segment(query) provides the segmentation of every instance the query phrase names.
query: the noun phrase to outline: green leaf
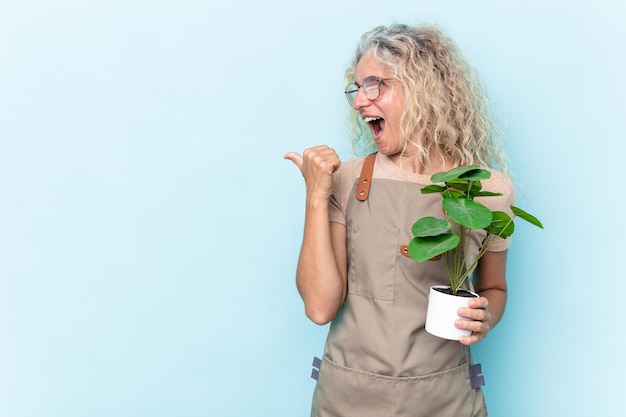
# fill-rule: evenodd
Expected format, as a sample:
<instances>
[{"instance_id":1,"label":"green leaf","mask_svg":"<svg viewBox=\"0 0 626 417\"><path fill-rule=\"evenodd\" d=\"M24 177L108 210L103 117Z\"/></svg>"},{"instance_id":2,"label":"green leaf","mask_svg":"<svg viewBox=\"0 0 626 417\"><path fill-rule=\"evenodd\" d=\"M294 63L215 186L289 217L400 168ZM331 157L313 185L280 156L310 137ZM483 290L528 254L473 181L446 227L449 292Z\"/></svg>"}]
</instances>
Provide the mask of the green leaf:
<instances>
[{"instance_id":1,"label":"green leaf","mask_svg":"<svg viewBox=\"0 0 626 417\"><path fill-rule=\"evenodd\" d=\"M461 239L455 234L445 234L433 237L416 237L409 242L408 249L409 256L413 259L419 262L423 262L433 258L457 247Z\"/></svg>"},{"instance_id":2,"label":"green leaf","mask_svg":"<svg viewBox=\"0 0 626 417\"><path fill-rule=\"evenodd\" d=\"M474 181L456 180L446 182L446 185L451 188L453 188L466 193L472 194L473 192L477 192L482 189L482 185L480 181Z\"/></svg>"},{"instance_id":3,"label":"green leaf","mask_svg":"<svg viewBox=\"0 0 626 417\"><path fill-rule=\"evenodd\" d=\"M511 209L515 215L532 224L543 229L543 225L542 224L537 218L530 214L519 208L514 206L510 206Z\"/></svg>"},{"instance_id":4,"label":"green leaf","mask_svg":"<svg viewBox=\"0 0 626 417\"><path fill-rule=\"evenodd\" d=\"M421 193L423 194L440 193L442 192L447 188L442 186L436 185L431 185L424 187L421 189Z\"/></svg>"},{"instance_id":5,"label":"green leaf","mask_svg":"<svg viewBox=\"0 0 626 417\"><path fill-rule=\"evenodd\" d=\"M460 167L454 168L448 171L444 172L440 172L435 174L431 176L431 181L437 183L447 182L453 180L458 179L462 175L467 173L471 171L479 169L479 165L469 165L471 166Z\"/></svg>"},{"instance_id":6,"label":"green leaf","mask_svg":"<svg viewBox=\"0 0 626 417\"><path fill-rule=\"evenodd\" d=\"M491 224L487 227L485 229L487 232L501 237L502 238L507 238L511 236L514 232L514 224L513 220L506 212L498 211L493 211L493 218Z\"/></svg>"},{"instance_id":7,"label":"green leaf","mask_svg":"<svg viewBox=\"0 0 626 417\"><path fill-rule=\"evenodd\" d=\"M425 217L420 219L414 224L412 228L412 232L415 237L430 237L440 235L446 233L450 231L452 227L452 223L446 220L437 218L430 216L432 217Z\"/></svg>"},{"instance_id":8,"label":"green leaf","mask_svg":"<svg viewBox=\"0 0 626 417\"><path fill-rule=\"evenodd\" d=\"M466 199L444 198L443 201L443 207L450 217L456 222L471 229L482 229L487 227L491 222L493 216L491 210L486 207L482 204L473 200Z\"/></svg>"},{"instance_id":9,"label":"green leaf","mask_svg":"<svg viewBox=\"0 0 626 417\"><path fill-rule=\"evenodd\" d=\"M474 169L472 170L467 172L461 175L459 175L459 178L462 178L470 180L475 181L483 180L491 178L491 173L489 170L483 169Z\"/></svg>"},{"instance_id":10,"label":"green leaf","mask_svg":"<svg viewBox=\"0 0 626 417\"><path fill-rule=\"evenodd\" d=\"M477 192L472 192L471 195L473 197L484 197L497 196L501 196L504 194L500 193L485 191L479 191Z\"/></svg>"},{"instance_id":11,"label":"green leaf","mask_svg":"<svg viewBox=\"0 0 626 417\"><path fill-rule=\"evenodd\" d=\"M442 193L443 197L450 198L457 198L461 199L463 198L467 198L467 196L463 193L459 191L451 189L448 189Z\"/></svg>"}]
</instances>

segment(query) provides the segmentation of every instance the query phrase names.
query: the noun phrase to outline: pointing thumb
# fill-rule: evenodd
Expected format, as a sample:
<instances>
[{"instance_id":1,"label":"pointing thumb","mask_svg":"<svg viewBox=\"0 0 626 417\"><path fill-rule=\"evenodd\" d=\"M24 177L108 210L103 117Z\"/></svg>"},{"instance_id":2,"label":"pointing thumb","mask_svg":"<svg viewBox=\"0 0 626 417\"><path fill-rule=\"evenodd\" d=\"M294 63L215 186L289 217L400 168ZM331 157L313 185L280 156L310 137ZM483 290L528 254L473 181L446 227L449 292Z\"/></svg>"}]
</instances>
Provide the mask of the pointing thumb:
<instances>
[{"instance_id":1,"label":"pointing thumb","mask_svg":"<svg viewBox=\"0 0 626 417\"><path fill-rule=\"evenodd\" d=\"M302 172L303 158L299 153L295 152L289 152L284 155L284 159L286 159L291 160Z\"/></svg>"}]
</instances>

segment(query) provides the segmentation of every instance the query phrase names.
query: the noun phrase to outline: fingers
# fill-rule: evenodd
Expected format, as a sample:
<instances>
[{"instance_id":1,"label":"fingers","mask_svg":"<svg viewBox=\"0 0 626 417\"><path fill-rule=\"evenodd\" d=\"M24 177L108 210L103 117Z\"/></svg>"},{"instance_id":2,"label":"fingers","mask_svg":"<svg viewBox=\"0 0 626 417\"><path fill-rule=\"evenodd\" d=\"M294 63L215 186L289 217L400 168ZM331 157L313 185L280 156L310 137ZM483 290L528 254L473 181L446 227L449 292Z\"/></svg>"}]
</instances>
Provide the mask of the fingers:
<instances>
[{"instance_id":1,"label":"fingers","mask_svg":"<svg viewBox=\"0 0 626 417\"><path fill-rule=\"evenodd\" d=\"M488 300L484 296L470 300L468 303L468 307L458 309L458 315L466 320L460 319L455 322L455 326L460 329L468 330L472 332L470 336L462 336L459 340L462 344L469 345L477 343L485 338L489 332L490 328L491 315L488 308Z\"/></svg>"},{"instance_id":2,"label":"fingers","mask_svg":"<svg viewBox=\"0 0 626 417\"><path fill-rule=\"evenodd\" d=\"M473 334L469 336L461 336L459 340L460 343L468 346L476 344L481 341L486 337L486 334L481 333Z\"/></svg>"},{"instance_id":3,"label":"fingers","mask_svg":"<svg viewBox=\"0 0 626 417\"><path fill-rule=\"evenodd\" d=\"M324 145L306 149L301 156L296 152L288 152L283 157L292 161L300 170L305 180L307 192L307 200L316 201L327 200L332 196L334 182L333 173L337 171L341 163L339 158L334 149Z\"/></svg>"},{"instance_id":4,"label":"fingers","mask_svg":"<svg viewBox=\"0 0 626 417\"><path fill-rule=\"evenodd\" d=\"M296 152L287 152L284 156L284 158L292 161L306 177L307 172L322 172L328 174L332 174L337 171L341 163L334 149L324 145L304 150L302 155Z\"/></svg>"},{"instance_id":5,"label":"fingers","mask_svg":"<svg viewBox=\"0 0 626 417\"><path fill-rule=\"evenodd\" d=\"M306 149L303 155L304 163L315 167L326 173L331 174L338 170L340 164L340 160L334 149L324 145Z\"/></svg>"},{"instance_id":6,"label":"fingers","mask_svg":"<svg viewBox=\"0 0 626 417\"><path fill-rule=\"evenodd\" d=\"M488 307L488 302L486 298L482 297L480 299L478 298L472 300L468 303L468 307L460 308L458 311L459 316L470 320L477 321L486 321L490 320L490 315Z\"/></svg>"},{"instance_id":7,"label":"fingers","mask_svg":"<svg viewBox=\"0 0 626 417\"><path fill-rule=\"evenodd\" d=\"M463 320L458 320L455 324L457 328L471 331L471 334L468 336L461 336L459 340L462 344L469 345L475 344L486 338L489 332L490 328L488 322L483 322Z\"/></svg>"},{"instance_id":8,"label":"fingers","mask_svg":"<svg viewBox=\"0 0 626 417\"><path fill-rule=\"evenodd\" d=\"M291 160L302 172L303 158L299 153L295 152L289 152L284 155L284 159L286 159Z\"/></svg>"}]
</instances>

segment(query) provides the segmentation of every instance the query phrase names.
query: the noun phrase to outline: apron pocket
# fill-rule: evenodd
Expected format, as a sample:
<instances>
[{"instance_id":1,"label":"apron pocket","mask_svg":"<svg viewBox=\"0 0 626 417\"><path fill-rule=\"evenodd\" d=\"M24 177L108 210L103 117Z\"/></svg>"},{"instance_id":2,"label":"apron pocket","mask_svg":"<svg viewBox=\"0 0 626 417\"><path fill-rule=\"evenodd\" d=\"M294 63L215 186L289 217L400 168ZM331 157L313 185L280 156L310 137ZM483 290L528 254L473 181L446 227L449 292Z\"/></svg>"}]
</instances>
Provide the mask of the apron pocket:
<instances>
[{"instance_id":1,"label":"apron pocket","mask_svg":"<svg viewBox=\"0 0 626 417\"><path fill-rule=\"evenodd\" d=\"M348 274L348 293L378 300L389 301L394 300L395 294L396 266L399 250L399 228L391 226L371 224L364 224L353 222L348 225L347 242L350 264Z\"/></svg>"},{"instance_id":2,"label":"apron pocket","mask_svg":"<svg viewBox=\"0 0 626 417\"><path fill-rule=\"evenodd\" d=\"M324 357L314 395L311 417L392 417L394 409L395 388L393 378L383 377L345 367L340 366Z\"/></svg>"},{"instance_id":3,"label":"apron pocket","mask_svg":"<svg viewBox=\"0 0 626 417\"><path fill-rule=\"evenodd\" d=\"M419 377L399 378L397 386L397 416L404 416L429 417L436 416L455 416L480 417L488 415L481 389L472 389L469 376L469 368L467 363L462 365L448 370L425 376Z\"/></svg>"},{"instance_id":4,"label":"apron pocket","mask_svg":"<svg viewBox=\"0 0 626 417\"><path fill-rule=\"evenodd\" d=\"M470 417L487 417L487 411L481 389L472 389L469 377L469 368L467 363L451 369L428 375L416 377L393 377L374 374L338 365L324 356L322 363L313 399L311 417L430 417L439 416Z\"/></svg>"}]
</instances>

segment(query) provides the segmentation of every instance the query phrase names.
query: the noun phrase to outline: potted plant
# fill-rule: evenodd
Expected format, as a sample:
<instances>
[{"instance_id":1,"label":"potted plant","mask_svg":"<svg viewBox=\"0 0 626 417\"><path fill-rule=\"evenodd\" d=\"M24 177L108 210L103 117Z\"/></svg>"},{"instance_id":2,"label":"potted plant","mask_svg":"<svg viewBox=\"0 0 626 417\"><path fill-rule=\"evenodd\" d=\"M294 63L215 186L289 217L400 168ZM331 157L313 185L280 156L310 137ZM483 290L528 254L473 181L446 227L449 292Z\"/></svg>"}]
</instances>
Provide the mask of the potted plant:
<instances>
[{"instance_id":1,"label":"potted plant","mask_svg":"<svg viewBox=\"0 0 626 417\"><path fill-rule=\"evenodd\" d=\"M471 332L455 328L454 321L459 318L457 311L459 307L467 306L467 297L479 297L476 293L461 288L462 284L467 280L483 255L487 252L495 237L509 238L514 232L514 218L519 217L538 227L544 228L537 218L517 207L510 206L513 217L502 211L492 211L474 198L499 196L503 194L483 190L481 181L491 178L491 172L476 165L469 165L434 174L431 178L432 184L421 189L422 194L440 193L442 197L443 219L430 216L419 219L412 227L413 238L408 246L408 255L418 262L442 258L446 266L450 286L435 286L430 288L426 326L426 330L437 336L457 341L461 335L467 335ZM478 252L472 259L468 259L467 250L472 234L482 230L486 233ZM435 313L441 303L448 313Z\"/></svg>"}]
</instances>

